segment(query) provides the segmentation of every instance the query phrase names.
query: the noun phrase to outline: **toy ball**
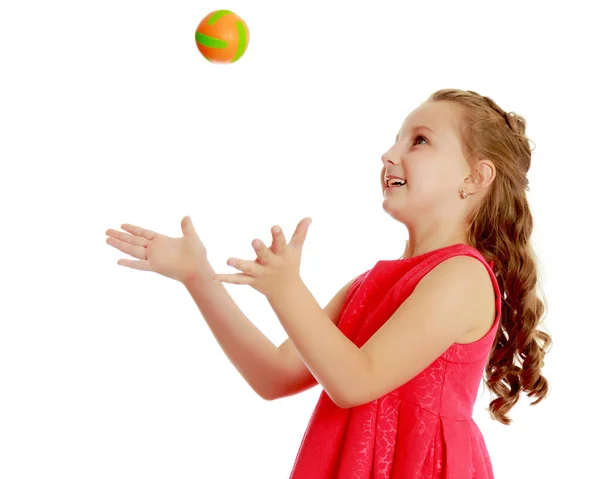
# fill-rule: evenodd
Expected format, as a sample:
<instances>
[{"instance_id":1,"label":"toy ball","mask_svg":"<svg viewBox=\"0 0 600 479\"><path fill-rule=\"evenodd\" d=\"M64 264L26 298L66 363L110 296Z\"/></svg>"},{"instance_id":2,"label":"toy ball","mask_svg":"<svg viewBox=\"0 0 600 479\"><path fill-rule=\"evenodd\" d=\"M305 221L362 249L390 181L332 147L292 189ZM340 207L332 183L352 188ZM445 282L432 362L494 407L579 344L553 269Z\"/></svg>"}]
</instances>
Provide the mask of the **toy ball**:
<instances>
[{"instance_id":1,"label":"toy ball","mask_svg":"<svg viewBox=\"0 0 600 479\"><path fill-rule=\"evenodd\" d=\"M202 55L209 61L215 63L233 63L240 59L246 50L249 42L249 30L244 20L234 13L228 10L218 10L210 13L201 21L196 30L195 37L197 47Z\"/></svg>"}]
</instances>

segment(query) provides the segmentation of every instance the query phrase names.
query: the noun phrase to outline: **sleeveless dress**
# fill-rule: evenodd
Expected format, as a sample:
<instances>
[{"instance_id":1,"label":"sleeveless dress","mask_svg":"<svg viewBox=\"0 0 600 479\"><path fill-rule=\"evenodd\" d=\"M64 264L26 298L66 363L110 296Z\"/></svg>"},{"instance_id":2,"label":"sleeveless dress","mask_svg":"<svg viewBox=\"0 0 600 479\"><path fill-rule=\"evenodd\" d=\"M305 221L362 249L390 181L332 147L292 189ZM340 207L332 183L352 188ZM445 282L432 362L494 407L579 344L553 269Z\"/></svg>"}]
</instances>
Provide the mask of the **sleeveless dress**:
<instances>
[{"instance_id":1,"label":"sleeveless dress","mask_svg":"<svg viewBox=\"0 0 600 479\"><path fill-rule=\"evenodd\" d=\"M478 250L468 245L459 243L407 259L378 261L373 268L356 279L350 288L343 306L338 327L343 334L360 348L384 324L414 289L419 281L438 264L452 256L465 255L479 259L487 268L494 286L496 298L496 317L490 330L479 340L466 344L454 343L431 364L412 379L395 390L372 402L352 408L344 409L337 406L324 390L320 396L301 443L290 478L292 479L493 479L491 462L482 434L472 418L473 407L499 324L501 308L501 295L492 267Z\"/></svg>"}]
</instances>

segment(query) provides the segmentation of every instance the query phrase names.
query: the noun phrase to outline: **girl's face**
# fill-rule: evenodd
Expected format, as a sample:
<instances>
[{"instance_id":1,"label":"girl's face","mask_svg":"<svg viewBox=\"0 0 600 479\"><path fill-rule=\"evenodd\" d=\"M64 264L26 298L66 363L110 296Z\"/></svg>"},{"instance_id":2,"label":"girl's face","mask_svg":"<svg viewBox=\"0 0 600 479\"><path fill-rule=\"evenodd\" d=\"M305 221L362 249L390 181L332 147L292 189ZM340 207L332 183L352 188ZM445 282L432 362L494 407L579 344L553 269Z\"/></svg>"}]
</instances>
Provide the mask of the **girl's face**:
<instances>
[{"instance_id":1,"label":"girl's face","mask_svg":"<svg viewBox=\"0 0 600 479\"><path fill-rule=\"evenodd\" d=\"M386 212L403 223L416 221L422 224L425 217L429 221L448 220L462 209L460 191L470 173L469 166L464 156L459 131L461 113L460 106L451 102L437 101L424 103L407 117L393 145L382 157L383 166L381 174L381 181L384 197L383 207ZM385 175L391 175L404 179L407 183L403 186L386 189Z\"/></svg>"}]
</instances>

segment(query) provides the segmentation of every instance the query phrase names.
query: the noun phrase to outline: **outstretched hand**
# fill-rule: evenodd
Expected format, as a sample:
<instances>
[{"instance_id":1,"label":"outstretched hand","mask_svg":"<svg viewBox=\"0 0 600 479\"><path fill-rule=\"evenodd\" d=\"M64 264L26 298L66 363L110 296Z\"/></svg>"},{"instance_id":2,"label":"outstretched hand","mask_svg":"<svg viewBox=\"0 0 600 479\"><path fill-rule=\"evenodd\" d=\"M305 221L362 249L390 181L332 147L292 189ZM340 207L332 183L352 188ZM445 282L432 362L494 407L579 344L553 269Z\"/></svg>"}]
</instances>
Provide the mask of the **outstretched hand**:
<instances>
[{"instance_id":1,"label":"outstretched hand","mask_svg":"<svg viewBox=\"0 0 600 479\"><path fill-rule=\"evenodd\" d=\"M258 257L254 261L230 258L227 264L242 272L234 274L216 274L213 280L234 284L245 284L264 294L267 298L272 297L284 288L295 282L300 280L299 270L302 250L310 223L312 222L312 218L304 218L298 225L289 243L287 243L283 232L279 226L275 226L271 229L272 235L272 244L269 248L257 238L251 243Z\"/></svg>"}]
</instances>

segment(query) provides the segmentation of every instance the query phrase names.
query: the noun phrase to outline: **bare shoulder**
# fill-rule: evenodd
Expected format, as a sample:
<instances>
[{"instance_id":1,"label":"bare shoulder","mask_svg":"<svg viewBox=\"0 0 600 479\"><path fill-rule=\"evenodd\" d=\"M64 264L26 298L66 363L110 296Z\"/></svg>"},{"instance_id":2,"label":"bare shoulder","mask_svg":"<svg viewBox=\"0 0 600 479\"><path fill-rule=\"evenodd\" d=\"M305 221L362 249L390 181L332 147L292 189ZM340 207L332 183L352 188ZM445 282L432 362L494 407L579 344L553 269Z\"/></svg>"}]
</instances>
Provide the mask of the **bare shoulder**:
<instances>
[{"instance_id":1,"label":"bare shoulder","mask_svg":"<svg viewBox=\"0 0 600 479\"><path fill-rule=\"evenodd\" d=\"M492 280L487 269L480 260L474 257L465 255L459 255L450 258L442 262L431 271L431 282L439 286L452 284L465 289L471 299L465 307L465 312L472 326L468 332L460 338L457 342L462 344L476 341L485 335L491 327L496 316L495 301L495 292Z\"/></svg>"}]
</instances>

